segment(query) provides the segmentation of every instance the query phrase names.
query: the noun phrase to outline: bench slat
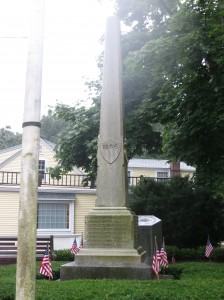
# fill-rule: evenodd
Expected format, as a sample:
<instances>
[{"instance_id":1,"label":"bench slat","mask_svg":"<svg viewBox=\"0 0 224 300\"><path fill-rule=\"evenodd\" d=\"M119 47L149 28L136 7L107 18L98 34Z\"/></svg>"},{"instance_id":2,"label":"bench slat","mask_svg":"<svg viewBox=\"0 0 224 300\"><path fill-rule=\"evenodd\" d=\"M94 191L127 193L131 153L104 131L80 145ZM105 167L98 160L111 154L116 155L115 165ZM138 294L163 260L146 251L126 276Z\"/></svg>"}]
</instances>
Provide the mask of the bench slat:
<instances>
[{"instance_id":1,"label":"bench slat","mask_svg":"<svg viewBox=\"0 0 224 300\"><path fill-rule=\"evenodd\" d=\"M0 265L5 265L13 263L16 263L17 257L17 237L12 237L8 236L4 237L5 236L0 236ZM48 237L44 237L38 236L36 242L36 260L38 261L42 260L42 258L46 249L47 245L49 245L49 252L53 259L53 236Z\"/></svg>"}]
</instances>

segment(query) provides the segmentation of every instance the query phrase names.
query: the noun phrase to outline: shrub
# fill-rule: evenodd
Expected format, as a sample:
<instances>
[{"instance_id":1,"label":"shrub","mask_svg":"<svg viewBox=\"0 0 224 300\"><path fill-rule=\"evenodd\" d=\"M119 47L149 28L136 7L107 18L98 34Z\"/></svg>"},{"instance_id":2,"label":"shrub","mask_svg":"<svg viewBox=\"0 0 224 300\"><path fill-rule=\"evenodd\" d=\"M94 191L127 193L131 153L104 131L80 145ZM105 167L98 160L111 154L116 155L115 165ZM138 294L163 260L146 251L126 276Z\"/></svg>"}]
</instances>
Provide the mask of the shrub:
<instances>
[{"instance_id":1,"label":"shrub","mask_svg":"<svg viewBox=\"0 0 224 300\"><path fill-rule=\"evenodd\" d=\"M179 248L175 246L166 246L166 250L168 258L168 260L170 260L171 262L172 256L173 254L177 262L178 261L194 261L205 260L205 254L204 256L205 250L205 245L204 247L194 248Z\"/></svg>"},{"instance_id":2,"label":"shrub","mask_svg":"<svg viewBox=\"0 0 224 300\"><path fill-rule=\"evenodd\" d=\"M219 241L224 239L224 216L223 212L224 208L224 202L221 196L214 197L212 193L199 187L195 182L187 177L174 176L169 182L157 182L150 178L143 177L136 186L132 187L130 198L130 208L138 215L153 215L161 219L163 223L163 234L167 244L175 245L181 248L192 248L202 246L206 242L208 231L212 232L212 244L217 245ZM186 251L184 255L188 259L192 256L197 255L190 251Z\"/></svg>"},{"instance_id":3,"label":"shrub","mask_svg":"<svg viewBox=\"0 0 224 300\"><path fill-rule=\"evenodd\" d=\"M162 267L161 274L172 275L173 275L173 279L179 280L183 270L178 265L178 267L173 265L169 265L169 267L167 268Z\"/></svg>"},{"instance_id":4,"label":"shrub","mask_svg":"<svg viewBox=\"0 0 224 300\"><path fill-rule=\"evenodd\" d=\"M174 255L177 262L180 261L198 261L207 260L209 259L205 257L205 246L202 246L196 249L192 248L179 248L175 246L166 246L166 250L168 259L170 261L172 260L172 256ZM211 259L216 262L224 262L224 248L214 248L211 254Z\"/></svg>"},{"instance_id":5,"label":"shrub","mask_svg":"<svg viewBox=\"0 0 224 300\"><path fill-rule=\"evenodd\" d=\"M213 249L213 250L211 254L211 258L215 261L220 262L224 262L224 248L217 248Z\"/></svg>"},{"instance_id":6,"label":"shrub","mask_svg":"<svg viewBox=\"0 0 224 300\"><path fill-rule=\"evenodd\" d=\"M54 252L55 256L55 260L58 261L73 261L74 259L74 255L72 254L70 249L63 249L61 250L55 250Z\"/></svg>"},{"instance_id":7,"label":"shrub","mask_svg":"<svg viewBox=\"0 0 224 300\"><path fill-rule=\"evenodd\" d=\"M180 257L180 249L178 247L174 246L168 246L167 244L166 248L167 256L169 261L173 260L172 259L173 254L175 257L175 259L179 259Z\"/></svg>"},{"instance_id":8,"label":"shrub","mask_svg":"<svg viewBox=\"0 0 224 300\"><path fill-rule=\"evenodd\" d=\"M223 300L224 288L223 282L224 278L224 264L220 263L200 262L188 262L169 266L170 272L175 273L181 272L181 280L112 280L106 279L98 280L84 279L76 280L60 281L36 280L36 300L46 300L50 299L59 300L69 300L73 299L80 300L86 299L97 300L143 300L147 299L164 300L170 299L174 300L187 299L198 299L202 300L213 299ZM16 266L0 267L0 300L11 300L15 299L15 284ZM52 261L54 269L59 268L64 262ZM36 266L39 267L39 261Z\"/></svg>"}]
</instances>

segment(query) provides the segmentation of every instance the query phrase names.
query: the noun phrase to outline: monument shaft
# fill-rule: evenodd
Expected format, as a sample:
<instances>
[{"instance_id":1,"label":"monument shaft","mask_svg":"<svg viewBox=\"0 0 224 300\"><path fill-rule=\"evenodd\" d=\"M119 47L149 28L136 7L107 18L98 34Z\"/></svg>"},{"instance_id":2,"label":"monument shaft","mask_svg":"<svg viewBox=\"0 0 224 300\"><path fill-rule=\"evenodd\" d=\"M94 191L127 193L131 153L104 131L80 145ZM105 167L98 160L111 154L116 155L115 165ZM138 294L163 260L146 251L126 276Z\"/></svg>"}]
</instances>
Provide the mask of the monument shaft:
<instances>
[{"instance_id":1,"label":"monument shaft","mask_svg":"<svg viewBox=\"0 0 224 300\"><path fill-rule=\"evenodd\" d=\"M120 34L120 23L118 17L110 17L107 21L104 60L101 105L100 124L100 128L98 140L98 151L97 158L98 162L97 177L97 194L96 207L127 207L127 161L124 143L123 101L122 94L122 68L121 57Z\"/></svg>"}]
</instances>

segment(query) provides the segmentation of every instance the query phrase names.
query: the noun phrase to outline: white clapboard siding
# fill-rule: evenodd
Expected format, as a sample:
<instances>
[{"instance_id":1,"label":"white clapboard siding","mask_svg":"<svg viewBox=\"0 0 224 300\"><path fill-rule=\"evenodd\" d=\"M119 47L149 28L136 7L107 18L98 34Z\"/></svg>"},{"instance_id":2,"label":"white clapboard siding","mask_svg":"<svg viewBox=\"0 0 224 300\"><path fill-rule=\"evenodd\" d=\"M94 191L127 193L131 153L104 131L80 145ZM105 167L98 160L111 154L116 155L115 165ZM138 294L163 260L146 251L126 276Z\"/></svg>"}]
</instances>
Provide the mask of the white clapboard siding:
<instances>
[{"instance_id":1,"label":"white clapboard siding","mask_svg":"<svg viewBox=\"0 0 224 300\"><path fill-rule=\"evenodd\" d=\"M135 177L145 176L148 177L155 177L155 170L140 168L136 168L134 169L130 169L130 176Z\"/></svg>"},{"instance_id":2,"label":"white clapboard siding","mask_svg":"<svg viewBox=\"0 0 224 300\"><path fill-rule=\"evenodd\" d=\"M42 151L39 154L39 160L45 160L46 164L46 168L54 167L58 164L57 163L54 157L55 153L54 153L53 149L50 149L43 144L42 145L42 149L41 147Z\"/></svg>"},{"instance_id":3,"label":"white clapboard siding","mask_svg":"<svg viewBox=\"0 0 224 300\"><path fill-rule=\"evenodd\" d=\"M6 164L8 165L3 166L0 170L0 171L11 172L21 172L21 156L19 156L15 158L11 161Z\"/></svg>"},{"instance_id":4,"label":"white clapboard siding","mask_svg":"<svg viewBox=\"0 0 224 300\"><path fill-rule=\"evenodd\" d=\"M0 195L0 234L5 235L17 235L18 229L17 230L18 224L18 219L19 199L19 193L17 192L1 192Z\"/></svg>"},{"instance_id":5,"label":"white clapboard siding","mask_svg":"<svg viewBox=\"0 0 224 300\"><path fill-rule=\"evenodd\" d=\"M79 233L83 233L84 235L85 229L85 216L95 207L95 203L96 195L94 194L77 194L75 198L75 223L74 221L75 225L74 231L77 235Z\"/></svg>"}]
</instances>

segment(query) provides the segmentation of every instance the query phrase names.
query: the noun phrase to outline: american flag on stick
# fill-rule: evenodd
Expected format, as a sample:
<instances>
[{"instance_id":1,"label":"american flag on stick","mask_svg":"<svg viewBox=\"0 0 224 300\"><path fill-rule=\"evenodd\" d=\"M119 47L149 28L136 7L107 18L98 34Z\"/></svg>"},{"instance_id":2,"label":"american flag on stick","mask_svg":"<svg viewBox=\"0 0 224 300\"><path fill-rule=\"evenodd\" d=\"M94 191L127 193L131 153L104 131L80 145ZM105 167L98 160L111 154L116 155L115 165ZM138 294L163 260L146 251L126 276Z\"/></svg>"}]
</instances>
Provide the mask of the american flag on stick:
<instances>
[{"instance_id":1,"label":"american flag on stick","mask_svg":"<svg viewBox=\"0 0 224 300\"><path fill-rule=\"evenodd\" d=\"M211 253L213 249L213 247L209 239L209 236L207 242L207 243L205 251L205 256L209 258Z\"/></svg>"},{"instance_id":2,"label":"american flag on stick","mask_svg":"<svg viewBox=\"0 0 224 300\"><path fill-rule=\"evenodd\" d=\"M168 263L167 254L165 248L165 243L164 238L163 236L163 241L160 253L160 265L166 268L168 268Z\"/></svg>"},{"instance_id":3,"label":"american flag on stick","mask_svg":"<svg viewBox=\"0 0 224 300\"><path fill-rule=\"evenodd\" d=\"M75 255L76 254L79 252L80 248L78 247L77 246L76 238L75 237L73 244L72 243L71 253Z\"/></svg>"},{"instance_id":4,"label":"american flag on stick","mask_svg":"<svg viewBox=\"0 0 224 300\"><path fill-rule=\"evenodd\" d=\"M45 276L48 276L49 280L54 278L53 277L51 261L49 253L49 247L48 245L46 249L40 265L39 272L41 274Z\"/></svg>"},{"instance_id":5,"label":"american flag on stick","mask_svg":"<svg viewBox=\"0 0 224 300\"><path fill-rule=\"evenodd\" d=\"M154 253L153 257L152 268L158 279L159 279L159 275L158 277L160 270L160 255L157 244L156 236L155 235L155 240Z\"/></svg>"}]
</instances>

